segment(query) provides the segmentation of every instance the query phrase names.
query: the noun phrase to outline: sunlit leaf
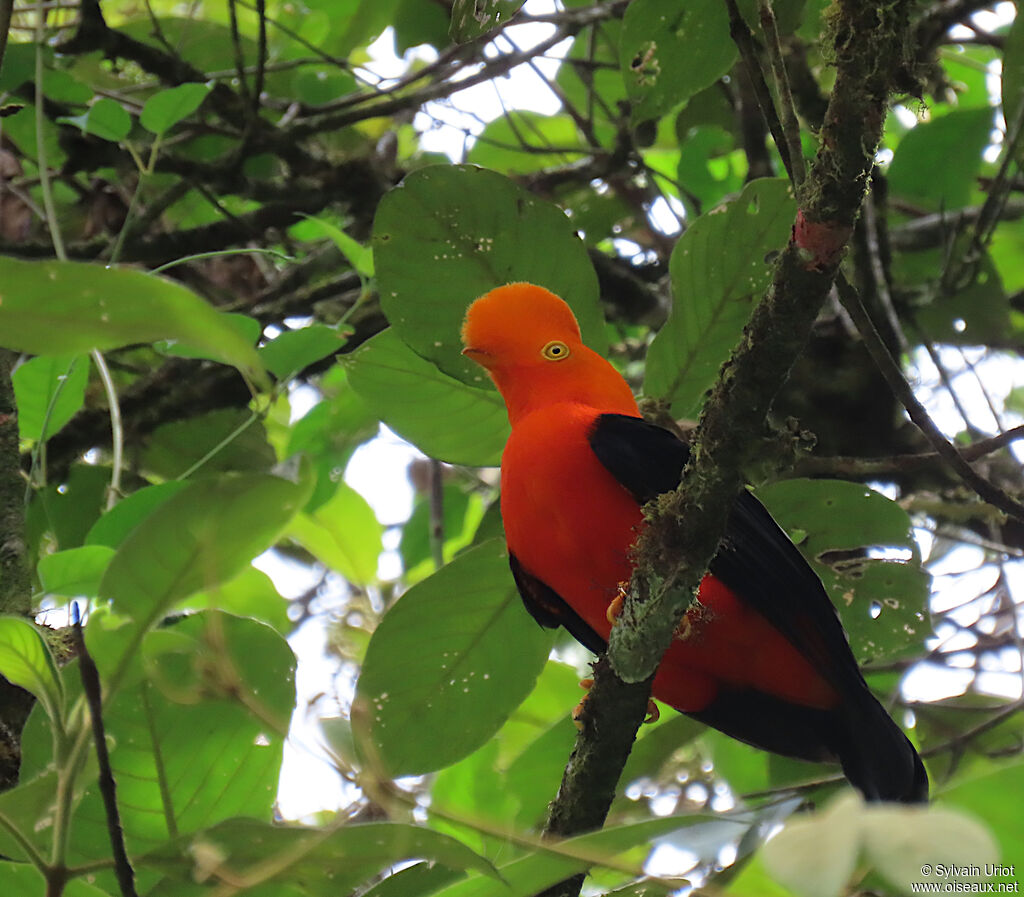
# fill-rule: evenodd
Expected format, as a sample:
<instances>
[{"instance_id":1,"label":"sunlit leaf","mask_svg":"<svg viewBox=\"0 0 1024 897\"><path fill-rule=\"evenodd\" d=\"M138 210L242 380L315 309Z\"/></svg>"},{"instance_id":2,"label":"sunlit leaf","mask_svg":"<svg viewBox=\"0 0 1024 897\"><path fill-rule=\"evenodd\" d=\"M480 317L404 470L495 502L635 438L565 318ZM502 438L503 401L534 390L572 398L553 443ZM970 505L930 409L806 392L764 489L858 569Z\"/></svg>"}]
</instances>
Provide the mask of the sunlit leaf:
<instances>
[{"instance_id":1,"label":"sunlit leaf","mask_svg":"<svg viewBox=\"0 0 1024 897\"><path fill-rule=\"evenodd\" d=\"M317 229L321 235L330 239L358 273L364 277L373 277L375 272L372 249L362 245L356 240L331 222L320 218L307 217L308 224Z\"/></svg>"},{"instance_id":2,"label":"sunlit leaf","mask_svg":"<svg viewBox=\"0 0 1024 897\"><path fill-rule=\"evenodd\" d=\"M30 692L44 705L51 720L56 720L62 711L63 699L63 687L58 670L47 646L32 624L18 617L0 617L0 674L14 684L20 686Z\"/></svg>"},{"instance_id":3,"label":"sunlit leaf","mask_svg":"<svg viewBox=\"0 0 1024 897\"><path fill-rule=\"evenodd\" d=\"M475 387L449 376L411 350L389 329L371 338L345 359L351 386L364 401L389 427L430 456L450 463L477 466L497 465L508 434L507 414L500 396L494 391Z\"/></svg>"},{"instance_id":4,"label":"sunlit leaf","mask_svg":"<svg viewBox=\"0 0 1024 897\"><path fill-rule=\"evenodd\" d=\"M174 835L185 835L235 816L269 820L275 803L284 740L295 699L294 682L295 657L283 637L265 624L209 611L176 619L173 624L148 633L143 644L144 662L133 662L133 675L104 709L105 727L114 746L110 759L117 784L121 819L130 850L136 855L167 843ZM76 810L73 854L79 861L109 857L109 839L103 806L98 790L92 786ZM130 633L123 629L103 641L118 655Z\"/></svg>"},{"instance_id":5,"label":"sunlit leaf","mask_svg":"<svg viewBox=\"0 0 1024 897\"><path fill-rule=\"evenodd\" d=\"M786 886L804 897L836 897L843 892L856 864L860 850L861 823L863 804L858 796L845 792L823 812L791 821L782 832L764 846L762 856L768 872Z\"/></svg>"},{"instance_id":6,"label":"sunlit leaf","mask_svg":"<svg viewBox=\"0 0 1024 897\"><path fill-rule=\"evenodd\" d=\"M223 323L220 314L188 289L176 282L131 269L57 260L22 261L8 256L0 256L0 283L4 284L0 312L0 343L9 349L36 354L76 354L165 339L178 339L208 350L210 357L234 365L254 378L262 378L262 368L254 347L243 340L232 327Z\"/></svg>"},{"instance_id":7,"label":"sunlit leaf","mask_svg":"<svg viewBox=\"0 0 1024 897\"><path fill-rule=\"evenodd\" d=\"M211 589L235 576L248 562L270 545L307 498L308 487L267 475L256 474L196 481L166 501L144 520L122 541L101 582L100 596L112 600L115 611L133 618L140 629L146 629L176 602L196 592Z\"/></svg>"},{"instance_id":8,"label":"sunlit leaf","mask_svg":"<svg viewBox=\"0 0 1024 897\"><path fill-rule=\"evenodd\" d=\"M100 545L117 548L134 528L160 505L187 487L188 483L181 481L172 481L139 489L124 498L113 507L105 511L102 515L92 526L85 538L86 545Z\"/></svg>"},{"instance_id":9,"label":"sunlit leaf","mask_svg":"<svg viewBox=\"0 0 1024 897\"><path fill-rule=\"evenodd\" d=\"M376 580L378 558L382 549L381 542L382 528L369 505L360 494L344 483L339 483L332 498L312 512L299 514L289 524L288 533L329 568L339 573L349 581L358 584L369 584Z\"/></svg>"},{"instance_id":10,"label":"sunlit leaf","mask_svg":"<svg viewBox=\"0 0 1024 897\"><path fill-rule=\"evenodd\" d=\"M38 567L38 573L43 590L49 594L70 598L81 597L97 597L100 581L114 553L110 547L99 545L89 545L57 552L41 557Z\"/></svg>"},{"instance_id":11,"label":"sunlit leaf","mask_svg":"<svg viewBox=\"0 0 1024 897\"><path fill-rule=\"evenodd\" d=\"M21 439L36 441L53 436L68 422L82 406L89 375L89 361L81 356L39 356L19 365L12 375L18 411L19 432Z\"/></svg>"}]
</instances>

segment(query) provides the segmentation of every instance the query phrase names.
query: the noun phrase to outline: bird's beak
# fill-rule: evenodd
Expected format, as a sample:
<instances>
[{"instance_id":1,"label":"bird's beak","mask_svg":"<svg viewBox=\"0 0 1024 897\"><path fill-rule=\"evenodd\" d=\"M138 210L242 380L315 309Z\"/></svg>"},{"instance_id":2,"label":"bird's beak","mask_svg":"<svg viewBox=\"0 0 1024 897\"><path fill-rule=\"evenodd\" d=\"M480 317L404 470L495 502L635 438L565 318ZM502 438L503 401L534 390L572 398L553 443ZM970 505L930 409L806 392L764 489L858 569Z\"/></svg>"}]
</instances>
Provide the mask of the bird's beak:
<instances>
[{"instance_id":1,"label":"bird's beak","mask_svg":"<svg viewBox=\"0 0 1024 897\"><path fill-rule=\"evenodd\" d=\"M489 367L489 361L492 357L490 353L484 350L468 346L462 350L461 354L465 356L484 367Z\"/></svg>"}]
</instances>

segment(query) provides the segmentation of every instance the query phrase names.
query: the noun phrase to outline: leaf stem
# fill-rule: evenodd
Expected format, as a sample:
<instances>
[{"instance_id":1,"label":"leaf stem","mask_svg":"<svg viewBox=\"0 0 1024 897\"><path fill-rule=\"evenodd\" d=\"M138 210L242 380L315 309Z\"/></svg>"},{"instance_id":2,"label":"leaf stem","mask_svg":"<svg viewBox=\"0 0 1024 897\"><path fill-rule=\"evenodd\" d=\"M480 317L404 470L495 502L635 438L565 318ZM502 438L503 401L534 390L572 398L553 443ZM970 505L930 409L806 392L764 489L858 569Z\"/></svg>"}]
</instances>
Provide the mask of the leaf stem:
<instances>
[{"instance_id":1,"label":"leaf stem","mask_svg":"<svg viewBox=\"0 0 1024 897\"><path fill-rule=\"evenodd\" d=\"M40 9L37 14L36 31L35 78L35 93L34 97L36 140L38 171L47 224L56 256L62 261L68 260L56 212L48 168L43 130L45 121L43 87L43 60L42 56L43 38L44 12Z\"/></svg>"},{"instance_id":2,"label":"leaf stem","mask_svg":"<svg viewBox=\"0 0 1024 897\"><path fill-rule=\"evenodd\" d=\"M91 355L107 395L110 413L112 436L112 470L106 505L108 510L116 504L120 493L123 462L123 453L124 437L121 411L116 389L109 369L101 352L94 349Z\"/></svg>"}]
</instances>

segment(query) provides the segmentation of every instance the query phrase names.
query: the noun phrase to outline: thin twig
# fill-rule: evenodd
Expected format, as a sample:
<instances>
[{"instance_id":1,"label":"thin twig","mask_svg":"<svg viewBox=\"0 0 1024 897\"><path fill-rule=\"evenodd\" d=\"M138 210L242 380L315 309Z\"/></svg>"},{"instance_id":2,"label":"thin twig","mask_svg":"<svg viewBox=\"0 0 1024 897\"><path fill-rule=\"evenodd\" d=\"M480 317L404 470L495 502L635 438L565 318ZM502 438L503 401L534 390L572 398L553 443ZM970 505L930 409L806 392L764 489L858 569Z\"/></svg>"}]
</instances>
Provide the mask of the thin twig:
<instances>
[{"instance_id":1,"label":"thin twig","mask_svg":"<svg viewBox=\"0 0 1024 897\"><path fill-rule=\"evenodd\" d=\"M43 61L42 57L44 14L40 11L37 18L36 30L35 79L35 123L38 170L49 233L53 244L54 254L63 262L67 257L54 202L46 156L44 134L45 116L44 112L45 106L43 94Z\"/></svg>"},{"instance_id":2,"label":"thin twig","mask_svg":"<svg viewBox=\"0 0 1024 897\"><path fill-rule=\"evenodd\" d=\"M84 693L89 705L93 735L99 769L99 786L105 809L108 830L114 861L114 869L122 897L137 897L134 880L134 873L125 846L124 837L116 799L116 786L111 767L102 714L102 693L98 670L87 649L82 630L77 603L72 603L72 634L75 644Z\"/></svg>"},{"instance_id":3,"label":"thin twig","mask_svg":"<svg viewBox=\"0 0 1024 897\"><path fill-rule=\"evenodd\" d=\"M916 397L896 361L892 357L874 326L855 289L841 274L835 279L841 303L854 321L872 358L893 392L903 405L911 419L919 428L938 453L979 496L997 508L1024 522L1024 505L1010 496L1005 491L977 473L955 447L945 438Z\"/></svg>"},{"instance_id":4,"label":"thin twig","mask_svg":"<svg viewBox=\"0 0 1024 897\"><path fill-rule=\"evenodd\" d=\"M787 147L790 164L789 168L794 185L798 187L803 183L806 173L800 137L800 127L795 108L783 56L775 15L770 0L758 0L761 27L764 35L767 52L774 76L779 104L781 124Z\"/></svg>"},{"instance_id":5,"label":"thin twig","mask_svg":"<svg viewBox=\"0 0 1024 897\"><path fill-rule=\"evenodd\" d=\"M430 489L429 506L429 542L433 561L436 569L443 567L445 562L444 555L444 535L443 478L443 467L440 461L432 458L429 463L429 485Z\"/></svg>"},{"instance_id":6,"label":"thin twig","mask_svg":"<svg viewBox=\"0 0 1024 897\"><path fill-rule=\"evenodd\" d=\"M267 24L265 4L265 0L256 0L258 20L258 52L257 69L253 94L253 113L254 117L258 116L264 86L265 68L267 61Z\"/></svg>"},{"instance_id":7,"label":"thin twig","mask_svg":"<svg viewBox=\"0 0 1024 897\"><path fill-rule=\"evenodd\" d=\"M752 34L737 5L736 0L725 0L729 16L730 33L739 50L748 77L753 87L758 104L771 133L784 166L791 180L796 182L787 139L765 79L760 63Z\"/></svg>"}]
</instances>

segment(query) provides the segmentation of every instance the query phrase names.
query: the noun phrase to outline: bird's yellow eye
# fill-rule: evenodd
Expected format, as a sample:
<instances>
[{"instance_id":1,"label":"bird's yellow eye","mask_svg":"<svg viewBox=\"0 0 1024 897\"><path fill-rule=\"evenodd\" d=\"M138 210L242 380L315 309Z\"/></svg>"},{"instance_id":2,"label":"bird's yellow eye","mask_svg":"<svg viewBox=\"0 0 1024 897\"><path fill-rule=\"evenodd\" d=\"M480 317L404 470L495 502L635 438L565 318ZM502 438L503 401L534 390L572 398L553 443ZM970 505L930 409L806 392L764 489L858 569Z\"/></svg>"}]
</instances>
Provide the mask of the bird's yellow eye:
<instances>
[{"instance_id":1,"label":"bird's yellow eye","mask_svg":"<svg viewBox=\"0 0 1024 897\"><path fill-rule=\"evenodd\" d=\"M559 340L552 340L545 345L541 351L542 356L547 360L554 361L562 360L570 356L570 350L566 343Z\"/></svg>"}]
</instances>

